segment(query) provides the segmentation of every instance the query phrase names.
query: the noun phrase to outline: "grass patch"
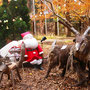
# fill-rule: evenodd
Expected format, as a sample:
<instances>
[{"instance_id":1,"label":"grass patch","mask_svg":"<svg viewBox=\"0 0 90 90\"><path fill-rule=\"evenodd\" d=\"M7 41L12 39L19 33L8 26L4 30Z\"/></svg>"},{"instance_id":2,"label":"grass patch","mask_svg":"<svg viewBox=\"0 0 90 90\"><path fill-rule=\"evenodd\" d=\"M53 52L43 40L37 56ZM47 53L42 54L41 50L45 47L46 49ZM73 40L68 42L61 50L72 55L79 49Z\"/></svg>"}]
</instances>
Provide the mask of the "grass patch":
<instances>
[{"instance_id":1,"label":"grass patch","mask_svg":"<svg viewBox=\"0 0 90 90\"><path fill-rule=\"evenodd\" d=\"M37 40L41 40L44 36L48 39L57 39L66 38L66 35L58 36L56 36L52 34L53 35L40 35L34 36Z\"/></svg>"},{"instance_id":2,"label":"grass patch","mask_svg":"<svg viewBox=\"0 0 90 90\"><path fill-rule=\"evenodd\" d=\"M71 40L65 40L65 43L69 43L73 41Z\"/></svg>"}]
</instances>

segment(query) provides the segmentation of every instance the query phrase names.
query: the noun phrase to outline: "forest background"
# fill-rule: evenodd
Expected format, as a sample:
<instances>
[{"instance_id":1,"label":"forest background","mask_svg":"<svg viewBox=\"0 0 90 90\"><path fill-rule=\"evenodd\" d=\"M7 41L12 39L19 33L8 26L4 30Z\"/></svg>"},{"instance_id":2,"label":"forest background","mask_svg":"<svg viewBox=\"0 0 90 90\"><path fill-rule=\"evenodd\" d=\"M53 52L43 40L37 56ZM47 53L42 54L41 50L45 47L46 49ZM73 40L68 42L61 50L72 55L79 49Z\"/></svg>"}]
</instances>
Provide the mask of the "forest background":
<instances>
[{"instance_id":1,"label":"forest background","mask_svg":"<svg viewBox=\"0 0 90 90\"><path fill-rule=\"evenodd\" d=\"M62 36L69 37L74 36L66 27L58 22L59 20L59 18L53 15L53 14L50 10L51 7L49 3L45 1L52 1L51 2L53 3L55 14L56 12L58 16L59 15L64 19L65 19L71 23L72 23L73 27L79 31L81 33L85 32L84 31L90 23L90 8L89 10L90 4L90 0L48 0L44 1L46 0L0 0L0 42L1 40L0 47L1 47L12 40L17 40L21 39L21 37L20 35L22 32L29 31L36 37L38 36L38 40L39 38L40 40L39 36L43 36L44 35L52 37L50 38L55 38L55 36ZM43 1L45 2L43 3L42 1Z\"/></svg>"}]
</instances>

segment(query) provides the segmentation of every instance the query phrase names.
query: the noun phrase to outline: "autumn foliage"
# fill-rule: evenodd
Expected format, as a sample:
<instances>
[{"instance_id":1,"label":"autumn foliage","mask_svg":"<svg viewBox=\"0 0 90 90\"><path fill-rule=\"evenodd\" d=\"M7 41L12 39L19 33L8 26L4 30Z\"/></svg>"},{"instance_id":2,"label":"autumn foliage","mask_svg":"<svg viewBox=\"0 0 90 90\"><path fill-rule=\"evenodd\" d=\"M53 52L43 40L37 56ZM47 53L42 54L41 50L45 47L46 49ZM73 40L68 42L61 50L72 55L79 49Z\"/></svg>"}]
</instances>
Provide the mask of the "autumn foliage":
<instances>
[{"instance_id":1,"label":"autumn foliage","mask_svg":"<svg viewBox=\"0 0 90 90\"><path fill-rule=\"evenodd\" d=\"M70 18L70 21L74 20L75 21L81 20L83 22L87 21L87 24L89 24L90 12L90 8L89 10L90 4L90 0L45 0L47 1L51 1L53 4L55 12L59 14L61 17L66 18L66 13L70 13L68 14ZM54 17L52 13L52 11L51 13L47 6L51 7L50 6L47 2L46 4L48 5L43 4L41 1L42 0L35 0L35 5L37 9L36 13L37 14L32 16L32 21L35 17L37 19L35 20L45 19L46 18L50 18ZM49 13L45 14L45 12L46 11ZM86 17L84 20L83 17Z\"/></svg>"}]
</instances>

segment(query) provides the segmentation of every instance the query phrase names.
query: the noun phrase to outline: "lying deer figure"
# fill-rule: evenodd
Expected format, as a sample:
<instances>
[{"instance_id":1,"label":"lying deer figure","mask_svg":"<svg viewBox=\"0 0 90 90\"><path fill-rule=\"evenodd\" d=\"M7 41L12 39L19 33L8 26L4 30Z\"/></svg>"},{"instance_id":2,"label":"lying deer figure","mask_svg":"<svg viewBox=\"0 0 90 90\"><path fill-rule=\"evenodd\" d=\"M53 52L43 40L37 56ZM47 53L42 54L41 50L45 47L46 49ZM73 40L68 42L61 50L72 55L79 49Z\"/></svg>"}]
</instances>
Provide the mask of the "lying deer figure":
<instances>
[{"instance_id":1,"label":"lying deer figure","mask_svg":"<svg viewBox=\"0 0 90 90\"><path fill-rule=\"evenodd\" d=\"M8 79L10 79L10 73L11 75L11 79L13 83L13 88L14 86L13 72L11 71L16 70L18 76L21 81L21 77L19 73L18 69L22 64L23 60L24 61L25 47L24 42L21 47L21 56L19 61L17 62L11 62L5 63L5 61L2 57L1 59L0 62L1 60L0 67L0 73L1 71L0 82L1 82L3 75L3 74L7 74L8 75Z\"/></svg>"}]
</instances>

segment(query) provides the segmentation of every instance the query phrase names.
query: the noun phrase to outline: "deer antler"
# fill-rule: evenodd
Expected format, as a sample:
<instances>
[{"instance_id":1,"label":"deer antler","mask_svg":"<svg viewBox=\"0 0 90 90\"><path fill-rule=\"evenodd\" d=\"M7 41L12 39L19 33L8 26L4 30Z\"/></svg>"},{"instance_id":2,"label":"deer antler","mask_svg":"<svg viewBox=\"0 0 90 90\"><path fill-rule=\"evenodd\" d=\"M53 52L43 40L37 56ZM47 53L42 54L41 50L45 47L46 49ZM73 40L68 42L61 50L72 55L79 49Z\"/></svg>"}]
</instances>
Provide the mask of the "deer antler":
<instances>
[{"instance_id":1,"label":"deer antler","mask_svg":"<svg viewBox=\"0 0 90 90\"><path fill-rule=\"evenodd\" d=\"M90 34L90 26L88 26L88 27L85 31L83 35L83 37L86 37L89 32Z\"/></svg>"},{"instance_id":2,"label":"deer antler","mask_svg":"<svg viewBox=\"0 0 90 90\"><path fill-rule=\"evenodd\" d=\"M20 59L17 64L18 68L19 67L21 66L23 61L24 61L25 49L25 45L26 44L22 43L21 50L21 55Z\"/></svg>"},{"instance_id":3,"label":"deer antler","mask_svg":"<svg viewBox=\"0 0 90 90\"><path fill-rule=\"evenodd\" d=\"M61 16L56 14L54 10L53 4L49 1L48 0L44 0L47 2L51 5L51 9L43 0L41 0L48 8L55 16L59 17L59 22L65 26L72 32L76 35L77 35L81 34L74 28L72 24L65 19L61 17Z\"/></svg>"}]
</instances>

